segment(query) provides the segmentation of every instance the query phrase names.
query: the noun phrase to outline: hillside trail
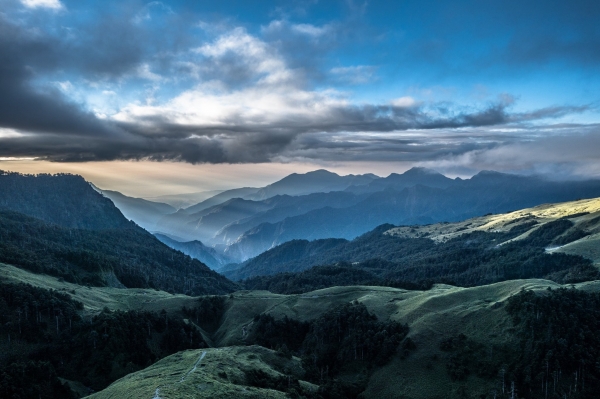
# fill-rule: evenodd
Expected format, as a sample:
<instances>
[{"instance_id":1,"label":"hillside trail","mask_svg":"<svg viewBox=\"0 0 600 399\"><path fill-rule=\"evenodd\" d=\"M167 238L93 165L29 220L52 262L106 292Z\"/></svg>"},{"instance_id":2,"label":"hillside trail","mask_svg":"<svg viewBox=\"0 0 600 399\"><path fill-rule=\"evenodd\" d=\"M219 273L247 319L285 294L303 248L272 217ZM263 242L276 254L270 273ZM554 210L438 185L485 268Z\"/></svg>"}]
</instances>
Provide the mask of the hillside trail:
<instances>
[{"instance_id":1,"label":"hillside trail","mask_svg":"<svg viewBox=\"0 0 600 399\"><path fill-rule=\"evenodd\" d=\"M205 356L207 352L206 351L202 351L201 355L190 370L182 376L178 383L183 383L188 376L196 370L198 366ZM156 388L154 397L151 399L162 399L160 396L160 391L161 387L160 386ZM171 386L175 385L175 383L169 385L171 385ZM167 386L163 386L163 388L165 387Z\"/></svg>"},{"instance_id":2,"label":"hillside trail","mask_svg":"<svg viewBox=\"0 0 600 399\"><path fill-rule=\"evenodd\" d=\"M205 356L207 352L205 351L203 351L200 356L199 358L194 365L192 369L191 369L183 376L182 376L180 381L178 382L180 383L184 382L185 379L193 372L197 369L197 367Z\"/></svg>"}]
</instances>

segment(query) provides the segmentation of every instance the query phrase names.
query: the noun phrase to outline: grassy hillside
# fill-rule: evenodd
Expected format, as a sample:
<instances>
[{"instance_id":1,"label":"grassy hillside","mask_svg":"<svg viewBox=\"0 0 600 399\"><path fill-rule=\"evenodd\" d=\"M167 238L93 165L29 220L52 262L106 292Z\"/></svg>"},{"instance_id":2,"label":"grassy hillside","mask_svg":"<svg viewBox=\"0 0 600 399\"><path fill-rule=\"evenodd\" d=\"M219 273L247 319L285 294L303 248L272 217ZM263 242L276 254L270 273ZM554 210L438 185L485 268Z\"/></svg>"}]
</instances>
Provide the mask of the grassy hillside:
<instances>
[{"instance_id":1,"label":"grassy hillside","mask_svg":"<svg viewBox=\"0 0 600 399\"><path fill-rule=\"evenodd\" d=\"M201 331L183 318L180 312L152 311L135 309L111 311L108 307L94 313L74 298L75 291L49 290L27 284L9 283L3 280L0 284L0 397L23 398L46 398L69 397L58 393L65 390L58 378L78 383L95 390L103 389L116 379L149 366L161 358L182 350L208 346ZM42 374L39 378L32 378L31 374Z\"/></svg>"},{"instance_id":2,"label":"grassy hillside","mask_svg":"<svg viewBox=\"0 0 600 399\"><path fill-rule=\"evenodd\" d=\"M107 308L113 311L125 311L134 310L158 312L164 309L169 313L178 312L184 306L190 307L196 300L192 297L180 294L173 294L163 291L151 289L127 289L108 287L87 287L68 282L63 279L43 274L35 274L14 266L0 263L0 281L11 283L22 283L49 290L54 290L68 295L74 300L82 303L87 314L95 314Z\"/></svg>"},{"instance_id":3,"label":"grassy hillside","mask_svg":"<svg viewBox=\"0 0 600 399\"><path fill-rule=\"evenodd\" d=\"M597 233L600 228L600 219L596 219L600 214L600 198L594 198L553 204L545 204L534 207L501 214L491 214L454 223L440 223L423 226L416 225L399 227L388 230L388 234L400 237L414 238L419 237L427 237L437 242L443 242L464 234L477 231L492 232L507 232L515 226L530 224L533 220L538 223L519 236L515 240L524 239L531 233L545 224L563 218L567 218L575 223L572 230L580 228L586 231Z\"/></svg>"},{"instance_id":4,"label":"grassy hillside","mask_svg":"<svg viewBox=\"0 0 600 399\"><path fill-rule=\"evenodd\" d=\"M448 350L443 343L464 334L466 342L485 360L486 370L491 369L497 374L501 368L498 363L510 358L506 348L517 347L520 339L506 307L507 300L525 289L545 295L547 288L558 289L561 285L545 280L514 280L479 287L463 288L439 284L426 291L414 291L384 287L334 287L297 295L280 295L262 291L241 291L223 297L224 307L216 325L203 331L209 344L217 348L183 352L166 358L149 368L123 378L95 396L99 398L135 397L152 398L159 387L159 397L216 397L220 394L256 397L284 397L280 391L249 386L245 378L250 378L257 384L257 375L243 370L261 370L274 378L270 379L259 373L259 380L264 377L273 388L282 374L293 375L306 390L312 386L302 382L304 372L298 359L293 358L281 369L281 362L288 362L279 352L254 346L243 347L249 344L256 324L255 315L268 314L280 321L284 316L303 322L314 320L333 307L357 301L383 321L392 320L408 324L409 336L417 347L405 355L401 349L389 364L373 369L364 393L364 398L433 398L492 397L491 392L498 387L498 378L478 374L470 363L472 354L461 347ZM34 275L14 267L1 265L1 274L14 283L25 281L41 287L59 290L84 303L86 312L96 313L105 306L115 310L159 310L163 308L169 313L179 313L182 307L192 308L198 299L151 290L126 290L111 288L84 288L47 276ZM450 373L457 361L464 361L470 372L463 378L454 378ZM581 292L600 293L600 281L572 285ZM207 354L194 371L188 374L205 350ZM351 373L340 378L358 378Z\"/></svg>"},{"instance_id":5,"label":"grassy hillside","mask_svg":"<svg viewBox=\"0 0 600 399\"><path fill-rule=\"evenodd\" d=\"M375 369L368 381L364 394L364 398L492 398L491 392L499 388L495 375L501 371L501 363L515 354L508 349L518 344L519 338L505 306L506 301L526 289L543 295L548 288L558 289L560 285L544 280L523 280L504 282L482 287L466 288L439 285L426 292L377 287L336 287L300 295L278 295L265 292L239 292L228 298L221 324L212 337L216 346L234 346L208 353L201 363L205 365L192 380L177 383L186 372L190 370L203 351L188 352L165 360L154 367L126 377L95 397L102 398L117 397L125 392L136 397L151 397L160 386L159 397L178 396L215 397L222 390L228 394L253 395L255 391L239 386L228 392L230 384L244 385L237 370L248 368L238 351L239 345L244 345L252 334L256 314L270 314L278 320L286 316L302 321L314 320L333 306L356 301L363 304L381 320L394 320L407 323L410 329L409 336L417 347L406 355L401 351L386 365ZM456 378L450 372L455 362L462 356L469 361L464 348L448 349L443 343L464 334L465 341L482 353L487 367L493 369L494 376L480 375L473 369L464 377ZM578 289L587 292L600 292L600 282L577 284ZM246 355L261 357L265 350L257 347L244 348ZM251 367L264 368L263 364L255 364ZM346 378L358 378L348 374ZM220 353L212 358L211 353Z\"/></svg>"},{"instance_id":6,"label":"grassy hillside","mask_svg":"<svg viewBox=\"0 0 600 399\"><path fill-rule=\"evenodd\" d=\"M117 381L106 389L87 398L94 399L113 399L125 397L135 399L164 398L219 398L226 399L234 397L262 399L263 398L281 399L291 397L286 393L276 389L251 385L268 385L256 383L252 376L260 374L264 381L284 379L284 384L292 384L292 377L299 388L295 388L296 392L315 392L317 387L301 379L304 373L298 358L287 359L278 355L275 351L256 346L246 346L181 352L166 358L144 370L127 376Z\"/></svg>"}]
</instances>

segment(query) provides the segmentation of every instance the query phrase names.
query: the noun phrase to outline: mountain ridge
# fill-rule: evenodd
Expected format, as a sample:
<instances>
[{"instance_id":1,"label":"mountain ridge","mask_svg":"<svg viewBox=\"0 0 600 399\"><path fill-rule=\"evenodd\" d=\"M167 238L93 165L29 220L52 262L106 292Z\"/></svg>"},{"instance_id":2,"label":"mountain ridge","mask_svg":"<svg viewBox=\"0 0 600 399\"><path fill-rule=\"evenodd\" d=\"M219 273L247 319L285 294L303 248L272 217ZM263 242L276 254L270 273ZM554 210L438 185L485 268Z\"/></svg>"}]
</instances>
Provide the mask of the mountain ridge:
<instances>
[{"instance_id":1,"label":"mountain ridge","mask_svg":"<svg viewBox=\"0 0 600 399\"><path fill-rule=\"evenodd\" d=\"M16 173L0 173L0 234L3 238L0 242L0 260L39 273L51 274L80 284L151 288L159 288L170 292L223 293L234 291L237 286L202 263L166 246L148 232L131 221L127 220L111 200L99 193L80 176L60 174L56 175L24 175Z\"/></svg>"},{"instance_id":2,"label":"mountain ridge","mask_svg":"<svg viewBox=\"0 0 600 399\"><path fill-rule=\"evenodd\" d=\"M251 257L279 244L294 239L346 238L351 239L381 224L388 223L397 224L425 224L446 221L457 221L487 213L500 213L533 206L543 203L568 201L580 198L591 198L600 196L600 181L551 182L535 177L516 176L505 174L495 174L490 181L485 173L471 179L456 181L446 189L417 185L397 191L393 187L372 194L358 204L342 209L317 209L298 216L287 218L277 223L265 223L253 228L245 233L233 244L226 249L231 253L240 253Z\"/></svg>"},{"instance_id":3,"label":"mountain ridge","mask_svg":"<svg viewBox=\"0 0 600 399\"><path fill-rule=\"evenodd\" d=\"M130 197L116 191L99 189L102 194L111 200L127 219L135 221L139 225L147 230L151 230L155 227L156 223L162 216L176 212L176 209L170 205L163 203L151 201L140 198Z\"/></svg>"},{"instance_id":4,"label":"mountain ridge","mask_svg":"<svg viewBox=\"0 0 600 399\"><path fill-rule=\"evenodd\" d=\"M365 262L363 269L374 273L371 281L393 279L392 269L405 273L391 262L410 264L420 252L431 259L430 263L440 262L434 258L449 250L448 255L459 265L462 258L468 259L469 254L458 255L463 246L474 246L468 242L488 243L483 246L481 256L474 258L473 262L487 262L492 254L487 248L501 248L505 245L510 246L515 255L522 250L521 244L531 240L530 246L538 248L521 260L542 256L545 247L547 253L572 255L576 258L563 259L575 265L582 262L577 257L581 255L600 266L600 251L590 251L592 247L600 241L600 198L555 204L548 204L504 214L483 216L454 223L441 223L428 225L396 226L385 224L351 241L326 239L312 241L296 240L289 241L267 251L239 265L237 269L232 265L225 271L225 275L235 279L286 272L299 272L318 265L331 265L340 262ZM307 253L302 250L309 247L321 249ZM426 262L422 264L417 262L421 268L427 268ZM419 280L410 280L410 284L418 284ZM350 265L346 265L348 272L352 272ZM253 285L264 290L264 285ZM509 252L501 256L511 256Z\"/></svg>"}]
</instances>

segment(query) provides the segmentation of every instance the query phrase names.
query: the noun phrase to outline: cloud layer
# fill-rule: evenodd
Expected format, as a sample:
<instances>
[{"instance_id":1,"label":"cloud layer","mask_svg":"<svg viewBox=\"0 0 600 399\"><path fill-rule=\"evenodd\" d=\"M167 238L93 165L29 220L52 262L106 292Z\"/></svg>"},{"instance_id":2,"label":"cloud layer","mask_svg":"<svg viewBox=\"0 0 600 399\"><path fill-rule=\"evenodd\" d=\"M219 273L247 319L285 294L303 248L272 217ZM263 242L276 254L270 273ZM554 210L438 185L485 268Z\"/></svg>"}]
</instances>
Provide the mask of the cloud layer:
<instances>
[{"instance_id":1,"label":"cloud layer","mask_svg":"<svg viewBox=\"0 0 600 399\"><path fill-rule=\"evenodd\" d=\"M48 14L11 19L21 11L16 2L11 3L15 13L0 14L0 83L0 157L26 157L65 162L127 160L170 160L194 163L331 162L374 161L413 162L459 170L478 167L547 169L550 164L569 166L573 174L598 163L600 156L589 148L600 149L599 128L593 123L564 121L597 110L596 104L565 104L518 110L518 99L506 94L480 102L465 103L417 99L403 92L384 101L356 101L351 88L379 81L379 67L375 64L339 62L327 66L321 57L331 51L336 41L350 36L344 20L318 24L290 22L287 18L274 20L255 31L235 23L191 21L161 3L114 5L91 23L73 23L66 27L56 23L56 10L67 14L70 8L55 0L23 0L21 4L37 13L46 8ZM549 42L543 50L538 44L522 42L510 55L531 63L522 54L544 58L548 48L576 50L578 45ZM37 17L43 21L41 29L32 26ZM304 57L294 57L292 49ZM597 62L592 57L581 62Z\"/></svg>"}]
</instances>

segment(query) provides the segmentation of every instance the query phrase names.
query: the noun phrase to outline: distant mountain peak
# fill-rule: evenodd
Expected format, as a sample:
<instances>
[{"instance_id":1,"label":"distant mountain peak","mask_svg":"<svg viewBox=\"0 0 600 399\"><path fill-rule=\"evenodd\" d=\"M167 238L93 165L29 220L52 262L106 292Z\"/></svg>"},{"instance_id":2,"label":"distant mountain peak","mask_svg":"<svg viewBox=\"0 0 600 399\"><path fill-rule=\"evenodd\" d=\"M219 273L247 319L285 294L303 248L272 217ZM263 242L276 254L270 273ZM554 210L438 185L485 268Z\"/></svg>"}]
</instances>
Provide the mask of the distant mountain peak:
<instances>
[{"instance_id":1,"label":"distant mountain peak","mask_svg":"<svg viewBox=\"0 0 600 399\"><path fill-rule=\"evenodd\" d=\"M425 182L431 182L435 181L444 182L451 180L442 174L432 169L421 167L414 167L401 174L395 173L391 173L388 177L382 180L393 181L418 182L424 184L428 184Z\"/></svg>"},{"instance_id":2,"label":"distant mountain peak","mask_svg":"<svg viewBox=\"0 0 600 399\"><path fill-rule=\"evenodd\" d=\"M523 177L523 176L512 174L506 173L490 170L483 170L473 176L472 179L489 178L514 178Z\"/></svg>"},{"instance_id":3,"label":"distant mountain peak","mask_svg":"<svg viewBox=\"0 0 600 399\"><path fill-rule=\"evenodd\" d=\"M336 173L329 171L325 169L319 169L305 173L308 175L309 174L322 174L333 175L337 175Z\"/></svg>"},{"instance_id":4,"label":"distant mountain peak","mask_svg":"<svg viewBox=\"0 0 600 399\"><path fill-rule=\"evenodd\" d=\"M366 173L361 176L363 176L375 179L380 179L381 177L377 175L376 175L373 173Z\"/></svg>"},{"instance_id":5,"label":"distant mountain peak","mask_svg":"<svg viewBox=\"0 0 600 399\"><path fill-rule=\"evenodd\" d=\"M423 167L413 167L402 174L407 176L414 175L440 175L442 174L432 169L427 168Z\"/></svg>"},{"instance_id":6,"label":"distant mountain peak","mask_svg":"<svg viewBox=\"0 0 600 399\"><path fill-rule=\"evenodd\" d=\"M480 172L475 175L508 175L507 173L497 172L499 171L487 170L481 170Z\"/></svg>"},{"instance_id":7,"label":"distant mountain peak","mask_svg":"<svg viewBox=\"0 0 600 399\"><path fill-rule=\"evenodd\" d=\"M289 178L294 178L313 177L317 176L318 177L337 177L341 176L333 172L331 172L325 169L316 169L318 170L311 171L304 173L293 173L287 176L279 181L283 181ZM279 182L276 182L272 184L275 184Z\"/></svg>"}]
</instances>

